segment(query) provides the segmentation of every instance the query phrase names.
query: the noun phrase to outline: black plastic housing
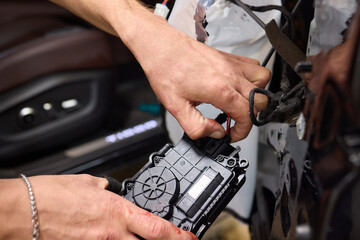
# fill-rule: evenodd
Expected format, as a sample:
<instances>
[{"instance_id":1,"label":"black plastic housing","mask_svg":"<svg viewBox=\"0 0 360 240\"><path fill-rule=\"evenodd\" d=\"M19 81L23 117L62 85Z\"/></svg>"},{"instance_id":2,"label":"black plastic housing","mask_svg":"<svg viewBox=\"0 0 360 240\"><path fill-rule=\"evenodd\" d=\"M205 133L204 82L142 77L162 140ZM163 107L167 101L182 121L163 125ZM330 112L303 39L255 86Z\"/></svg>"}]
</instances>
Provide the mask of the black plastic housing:
<instances>
[{"instance_id":1,"label":"black plastic housing","mask_svg":"<svg viewBox=\"0 0 360 240\"><path fill-rule=\"evenodd\" d=\"M194 141L185 135L174 148L170 144L166 144L159 152L151 154L149 161L133 178L125 180L123 183L121 195L133 203L142 208L166 219L175 225L187 231L191 231L200 239L205 232L245 182L245 171L249 164L246 159L239 159L239 155L240 147L235 148L230 145L228 136L222 139L205 138Z\"/></svg>"}]
</instances>

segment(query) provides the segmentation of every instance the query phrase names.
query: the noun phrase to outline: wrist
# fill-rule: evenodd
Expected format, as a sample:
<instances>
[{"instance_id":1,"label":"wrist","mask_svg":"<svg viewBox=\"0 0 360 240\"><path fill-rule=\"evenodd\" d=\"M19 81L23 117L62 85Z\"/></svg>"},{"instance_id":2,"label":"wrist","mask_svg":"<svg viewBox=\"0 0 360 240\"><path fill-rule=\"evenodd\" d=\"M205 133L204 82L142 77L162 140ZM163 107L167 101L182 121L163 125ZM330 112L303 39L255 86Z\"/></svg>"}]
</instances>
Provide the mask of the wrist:
<instances>
[{"instance_id":1,"label":"wrist","mask_svg":"<svg viewBox=\"0 0 360 240\"><path fill-rule=\"evenodd\" d=\"M25 185L21 179L2 179L0 182L0 225L2 226L0 229L0 239L30 239L32 231L31 216L28 193Z\"/></svg>"},{"instance_id":2,"label":"wrist","mask_svg":"<svg viewBox=\"0 0 360 240\"><path fill-rule=\"evenodd\" d=\"M149 38L157 37L158 33L157 29L161 29L161 25L165 25L169 26L164 18L161 17L154 14L152 9L146 6L142 3L135 0L124 0L120 1L112 1L108 2L108 5L103 7L103 12L106 17L107 21L112 27L128 48L136 55L138 49L142 49L144 46L149 44Z\"/></svg>"}]
</instances>

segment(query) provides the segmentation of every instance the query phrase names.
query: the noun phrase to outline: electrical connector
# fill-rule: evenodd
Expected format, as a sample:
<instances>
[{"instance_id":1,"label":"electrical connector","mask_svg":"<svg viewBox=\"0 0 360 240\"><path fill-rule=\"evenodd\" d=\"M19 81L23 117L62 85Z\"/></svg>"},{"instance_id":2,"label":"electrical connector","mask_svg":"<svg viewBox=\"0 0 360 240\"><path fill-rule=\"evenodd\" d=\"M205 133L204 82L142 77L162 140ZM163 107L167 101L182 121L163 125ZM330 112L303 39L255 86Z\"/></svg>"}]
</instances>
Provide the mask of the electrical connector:
<instances>
[{"instance_id":1,"label":"electrical connector","mask_svg":"<svg viewBox=\"0 0 360 240\"><path fill-rule=\"evenodd\" d=\"M164 17L166 19L168 15L170 10L169 9L165 4L163 4L157 3L155 6L154 14Z\"/></svg>"}]
</instances>

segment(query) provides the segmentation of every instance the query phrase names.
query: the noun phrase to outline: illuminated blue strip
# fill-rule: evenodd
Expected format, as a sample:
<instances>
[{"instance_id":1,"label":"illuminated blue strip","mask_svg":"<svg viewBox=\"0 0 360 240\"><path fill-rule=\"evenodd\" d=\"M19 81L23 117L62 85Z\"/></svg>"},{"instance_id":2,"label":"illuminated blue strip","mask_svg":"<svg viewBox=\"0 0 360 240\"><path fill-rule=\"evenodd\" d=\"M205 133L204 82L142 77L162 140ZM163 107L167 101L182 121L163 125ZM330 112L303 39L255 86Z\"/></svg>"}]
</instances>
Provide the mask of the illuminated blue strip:
<instances>
[{"instance_id":1,"label":"illuminated blue strip","mask_svg":"<svg viewBox=\"0 0 360 240\"><path fill-rule=\"evenodd\" d=\"M149 130L156 128L158 125L157 121L153 120L152 120L136 126L126 129L122 131L105 137L105 141L111 143L115 143L116 141L126 139L138 134L142 133Z\"/></svg>"}]
</instances>

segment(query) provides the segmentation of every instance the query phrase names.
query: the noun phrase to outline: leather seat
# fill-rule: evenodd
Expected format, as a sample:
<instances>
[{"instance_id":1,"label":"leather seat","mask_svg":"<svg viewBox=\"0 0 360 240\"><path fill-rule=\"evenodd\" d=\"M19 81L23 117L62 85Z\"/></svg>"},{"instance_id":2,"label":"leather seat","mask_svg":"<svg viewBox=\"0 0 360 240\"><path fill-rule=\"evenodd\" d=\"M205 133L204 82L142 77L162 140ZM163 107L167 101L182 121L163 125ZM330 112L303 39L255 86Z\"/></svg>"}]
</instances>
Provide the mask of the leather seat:
<instances>
[{"instance_id":1,"label":"leather seat","mask_svg":"<svg viewBox=\"0 0 360 240\"><path fill-rule=\"evenodd\" d=\"M47 1L12 1L0 1L0 163L7 163L22 159L25 155L49 149L88 134L100 127L106 116L114 91L114 68L119 60L124 60L124 57L116 57L114 38L103 32L89 27L69 12ZM125 56L130 56L129 51L123 50Z\"/></svg>"}]
</instances>

